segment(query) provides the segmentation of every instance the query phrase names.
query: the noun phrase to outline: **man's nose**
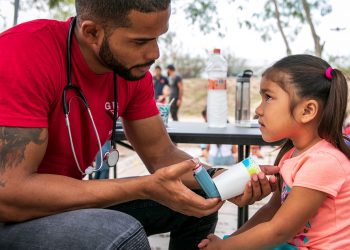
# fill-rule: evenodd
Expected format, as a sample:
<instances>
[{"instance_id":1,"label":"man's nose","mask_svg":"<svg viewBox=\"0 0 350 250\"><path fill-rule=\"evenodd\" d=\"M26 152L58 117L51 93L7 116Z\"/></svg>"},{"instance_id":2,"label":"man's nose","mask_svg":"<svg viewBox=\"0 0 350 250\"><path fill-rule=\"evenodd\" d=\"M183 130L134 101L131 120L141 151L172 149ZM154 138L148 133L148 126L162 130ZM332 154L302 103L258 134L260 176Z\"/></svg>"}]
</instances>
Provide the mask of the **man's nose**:
<instances>
[{"instance_id":1,"label":"man's nose","mask_svg":"<svg viewBox=\"0 0 350 250\"><path fill-rule=\"evenodd\" d=\"M149 48L146 53L146 61L152 61L158 59L160 56L159 47L156 39L155 41L152 42Z\"/></svg>"}]
</instances>

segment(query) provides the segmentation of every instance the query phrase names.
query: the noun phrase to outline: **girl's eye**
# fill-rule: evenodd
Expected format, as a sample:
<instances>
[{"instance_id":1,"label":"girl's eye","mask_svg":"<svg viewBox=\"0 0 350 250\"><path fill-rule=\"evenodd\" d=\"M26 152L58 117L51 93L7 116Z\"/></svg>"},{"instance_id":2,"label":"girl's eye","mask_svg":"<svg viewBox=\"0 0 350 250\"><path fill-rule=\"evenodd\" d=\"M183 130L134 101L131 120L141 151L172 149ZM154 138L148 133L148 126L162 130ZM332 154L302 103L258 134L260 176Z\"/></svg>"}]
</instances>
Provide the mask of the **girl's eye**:
<instances>
[{"instance_id":1,"label":"girl's eye","mask_svg":"<svg viewBox=\"0 0 350 250\"><path fill-rule=\"evenodd\" d=\"M269 101L273 98L272 97L266 94L265 95L265 101Z\"/></svg>"}]
</instances>

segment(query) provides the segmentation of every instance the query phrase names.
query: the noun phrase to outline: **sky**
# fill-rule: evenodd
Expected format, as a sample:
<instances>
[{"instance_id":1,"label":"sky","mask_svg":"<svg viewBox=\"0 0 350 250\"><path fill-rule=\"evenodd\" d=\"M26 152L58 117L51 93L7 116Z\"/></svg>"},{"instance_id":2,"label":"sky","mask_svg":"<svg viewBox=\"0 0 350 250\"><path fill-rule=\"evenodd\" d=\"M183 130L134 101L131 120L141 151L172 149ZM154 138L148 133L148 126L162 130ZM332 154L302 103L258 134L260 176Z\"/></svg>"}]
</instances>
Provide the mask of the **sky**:
<instances>
[{"instance_id":1,"label":"sky","mask_svg":"<svg viewBox=\"0 0 350 250\"><path fill-rule=\"evenodd\" d=\"M169 30L176 33L175 43L183 52L205 56L214 48L219 48L226 53L232 53L235 57L246 59L249 64L258 65L270 64L275 61L286 55L285 48L281 37L279 33L272 34L272 40L267 42L263 42L258 32L244 28L239 28L237 20L245 17L249 17L255 11L260 9L262 1L256 1L243 11L238 11L232 5L228 5L226 1L219 1L217 7L223 29L221 31L226 35L222 39L214 32L208 35L203 35L199 30L197 26L191 24L185 17L185 13L178 11L171 16ZM350 56L350 1L342 0L330 0L329 2L332 6L332 12L324 17L315 16L316 24L316 31L325 43L324 56ZM306 24L294 41L290 43L293 54L313 51L313 42L309 28ZM10 27L13 21L13 11L12 0L0 0L0 14L5 15L5 22L0 17L0 32ZM50 18L49 12L41 12L34 10L30 10L25 13L22 10L19 14L19 23L36 18ZM344 29L337 31L332 30L337 27ZM190 0L177 0L183 3Z\"/></svg>"}]
</instances>

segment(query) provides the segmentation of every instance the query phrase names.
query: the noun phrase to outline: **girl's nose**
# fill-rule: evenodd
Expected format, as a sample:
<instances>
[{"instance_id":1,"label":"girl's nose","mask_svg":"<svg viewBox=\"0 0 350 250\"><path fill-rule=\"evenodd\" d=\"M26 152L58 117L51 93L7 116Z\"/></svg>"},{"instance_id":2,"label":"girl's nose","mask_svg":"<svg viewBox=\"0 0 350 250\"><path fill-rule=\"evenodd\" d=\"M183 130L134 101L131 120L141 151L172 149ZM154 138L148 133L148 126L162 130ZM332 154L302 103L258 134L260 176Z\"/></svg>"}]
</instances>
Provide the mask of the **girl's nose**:
<instances>
[{"instance_id":1,"label":"girl's nose","mask_svg":"<svg viewBox=\"0 0 350 250\"><path fill-rule=\"evenodd\" d=\"M262 116L263 113L262 112L261 103L260 103L255 110L255 114L258 116Z\"/></svg>"}]
</instances>

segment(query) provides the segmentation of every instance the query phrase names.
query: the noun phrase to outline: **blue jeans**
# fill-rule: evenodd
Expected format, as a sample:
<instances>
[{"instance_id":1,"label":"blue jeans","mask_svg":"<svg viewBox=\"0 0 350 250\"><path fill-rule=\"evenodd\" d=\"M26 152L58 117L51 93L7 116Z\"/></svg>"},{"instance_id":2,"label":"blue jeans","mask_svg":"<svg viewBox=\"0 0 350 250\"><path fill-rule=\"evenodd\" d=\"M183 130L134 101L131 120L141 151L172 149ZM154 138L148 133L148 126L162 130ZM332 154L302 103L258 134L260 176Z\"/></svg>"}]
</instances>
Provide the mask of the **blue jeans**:
<instances>
[{"instance_id":1,"label":"blue jeans","mask_svg":"<svg viewBox=\"0 0 350 250\"><path fill-rule=\"evenodd\" d=\"M0 226L0 249L5 250L18 250L22 249L33 250L47 250L82 249L86 250L99 249L120 249L127 250L150 249L147 237L141 224L136 220L130 216L121 212L104 209L82 209L58 214L28 221L21 223L8 223Z\"/></svg>"},{"instance_id":2,"label":"blue jeans","mask_svg":"<svg viewBox=\"0 0 350 250\"><path fill-rule=\"evenodd\" d=\"M0 226L0 250L11 249L11 250L22 249L30 250L39 249L51 250L58 249L67 249L71 250L80 249L88 250L97 249L114 249L137 250L150 249L147 236L160 233L170 232L170 238L169 249L198 249L197 244L210 233L214 232L217 221L217 213L201 218L190 217L176 212L160 204L150 200L137 200L117 205L106 209L83 209L49 216L21 223L8 223Z\"/></svg>"}]
</instances>

